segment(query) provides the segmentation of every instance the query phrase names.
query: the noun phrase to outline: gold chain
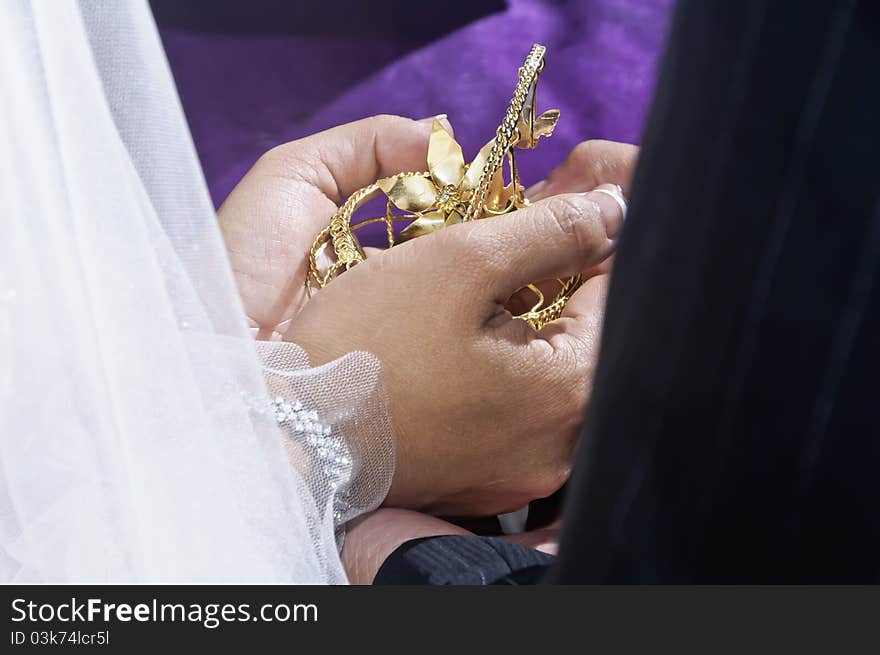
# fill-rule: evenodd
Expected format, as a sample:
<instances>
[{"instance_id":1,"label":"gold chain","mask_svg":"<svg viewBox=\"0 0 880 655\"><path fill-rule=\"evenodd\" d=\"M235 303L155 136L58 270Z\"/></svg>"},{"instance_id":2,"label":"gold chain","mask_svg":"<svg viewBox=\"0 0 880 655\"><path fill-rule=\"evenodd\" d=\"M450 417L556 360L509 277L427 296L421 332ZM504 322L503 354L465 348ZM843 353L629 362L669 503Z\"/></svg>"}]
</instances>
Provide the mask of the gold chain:
<instances>
[{"instance_id":1,"label":"gold chain","mask_svg":"<svg viewBox=\"0 0 880 655\"><path fill-rule=\"evenodd\" d=\"M543 66L546 47L534 43L522 67L518 70L518 82L504 118L497 130L495 140L467 210L462 220L469 221L482 217L491 182L501 167L505 156L520 138L518 123L524 109L525 101Z\"/></svg>"},{"instance_id":2,"label":"gold chain","mask_svg":"<svg viewBox=\"0 0 880 655\"><path fill-rule=\"evenodd\" d=\"M309 251L309 268L306 284L307 291L310 296L315 288L323 288L341 268L347 270L356 264L364 261L365 257L352 229L351 220L353 215L362 204L373 197L379 190L378 184L374 183L355 191L330 219L330 224L317 235ZM322 249L331 244L336 255L336 261L323 276L319 271L317 259ZM394 246L393 221L406 219L407 217L392 216L389 201L384 218L389 248ZM425 172L403 172L397 176L418 176L427 177L431 174ZM373 221L364 221L365 224Z\"/></svg>"}]
</instances>

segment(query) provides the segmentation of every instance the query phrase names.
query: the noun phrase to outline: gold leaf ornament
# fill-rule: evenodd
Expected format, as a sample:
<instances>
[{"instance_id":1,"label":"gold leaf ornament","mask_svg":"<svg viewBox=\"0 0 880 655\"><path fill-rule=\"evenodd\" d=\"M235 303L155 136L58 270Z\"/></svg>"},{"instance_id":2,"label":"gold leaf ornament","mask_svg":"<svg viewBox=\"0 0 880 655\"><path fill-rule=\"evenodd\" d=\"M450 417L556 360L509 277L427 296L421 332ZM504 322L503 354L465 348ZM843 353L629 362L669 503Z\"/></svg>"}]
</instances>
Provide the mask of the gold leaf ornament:
<instances>
[{"instance_id":1,"label":"gold leaf ornament","mask_svg":"<svg viewBox=\"0 0 880 655\"><path fill-rule=\"evenodd\" d=\"M389 177L378 181L378 185L394 206L405 212L412 212L418 215L412 223L401 231L397 238L398 243L436 231L444 226L460 222L484 168L494 139L481 149L470 165L466 165L461 147L441 122L435 119L429 141L427 157L429 176L421 177L403 174ZM501 171L494 177L501 181Z\"/></svg>"}]
</instances>

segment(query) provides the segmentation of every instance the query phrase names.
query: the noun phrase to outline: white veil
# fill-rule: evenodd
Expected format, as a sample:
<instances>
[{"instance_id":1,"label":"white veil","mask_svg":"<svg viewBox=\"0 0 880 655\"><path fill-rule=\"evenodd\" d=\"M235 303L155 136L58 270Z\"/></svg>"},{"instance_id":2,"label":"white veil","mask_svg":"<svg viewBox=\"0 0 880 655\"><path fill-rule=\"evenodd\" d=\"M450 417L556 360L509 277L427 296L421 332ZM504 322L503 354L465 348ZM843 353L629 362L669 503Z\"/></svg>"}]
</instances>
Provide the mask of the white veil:
<instances>
[{"instance_id":1,"label":"white veil","mask_svg":"<svg viewBox=\"0 0 880 655\"><path fill-rule=\"evenodd\" d=\"M67 582L345 582L333 532L341 521L378 504L388 491L393 459L377 361L365 353L354 353L318 369L308 369L304 354L290 343L260 346L271 367L264 370L248 332L214 214L149 8L145 2L2 0L0 8L0 358L0 580Z\"/></svg>"}]
</instances>

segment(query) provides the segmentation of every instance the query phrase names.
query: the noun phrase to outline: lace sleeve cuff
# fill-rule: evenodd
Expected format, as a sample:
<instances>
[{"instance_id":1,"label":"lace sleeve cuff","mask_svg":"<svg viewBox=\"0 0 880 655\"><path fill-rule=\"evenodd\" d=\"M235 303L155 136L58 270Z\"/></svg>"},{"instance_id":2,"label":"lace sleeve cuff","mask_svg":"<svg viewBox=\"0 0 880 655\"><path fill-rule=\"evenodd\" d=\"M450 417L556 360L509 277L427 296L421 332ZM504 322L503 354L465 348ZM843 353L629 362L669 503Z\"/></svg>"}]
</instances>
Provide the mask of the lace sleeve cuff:
<instances>
[{"instance_id":1,"label":"lace sleeve cuff","mask_svg":"<svg viewBox=\"0 0 880 655\"><path fill-rule=\"evenodd\" d=\"M258 351L262 359L269 397L267 408L285 436L285 445L291 465L296 468L312 494L316 509L324 525L332 525L341 549L345 523L359 515L377 508L388 494L394 471L394 444L386 394L381 379L381 369L377 358L367 352L353 352L322 366L310 367L306 353L295 344L279 342L258 342Z\"/></svg>"}]
</instances>

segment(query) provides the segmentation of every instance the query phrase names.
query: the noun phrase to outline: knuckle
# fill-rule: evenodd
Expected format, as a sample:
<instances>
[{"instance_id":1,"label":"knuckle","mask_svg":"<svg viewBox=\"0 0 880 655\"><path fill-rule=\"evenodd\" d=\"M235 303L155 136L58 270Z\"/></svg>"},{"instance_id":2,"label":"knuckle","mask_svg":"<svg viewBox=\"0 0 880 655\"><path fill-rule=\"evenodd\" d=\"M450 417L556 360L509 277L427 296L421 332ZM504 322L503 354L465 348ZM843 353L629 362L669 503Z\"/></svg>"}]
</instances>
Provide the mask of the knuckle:
<instances>
[{"instance_id":1,"label":"knuckle","mask_svg":"<svg viewBox=\"0 0 880 655\"><path fill-rule=\"evenodd\" d=\"M597 140L592 139L586 140L579 143L572 149L572 155L576 157L580 162L585 163L592 160Z\"/></svg>"},{"instance_id":2,"label":"knuckle","mask_svg":"<svg viewBox=\"0 0 880 655\"><path fill-rule=\"evenodd\" d=\"M292 180L311 183L315 180L320 178L322 171L315 156L308 147L308 142L303 139L277 145L264 153L255 164L254 168L270 175L274 175Z\"/></svg>"},{"instance_id":3,"label":"knuckle","mask_svg":"<svg viewBox=\"0 0 880 655\"><path fill-rule=\"evenodd\" d=\"M291 154L295 149L295 142L287 142L276 145L263 153L256 161L254 168L260 167L261 168L282 166L291 159Z\"/></svg>"},{"instance_id":4,"label":"knuckle","mask_svg":"<svg viewBox=\"0 0 880 655\"><path fill-rule=\"evenodd\" d=\"M397 115L389 114L378 114L365 119L373 130L374 132L383 132L405 122L408 123L412 120Z\"/></svg>"},{"instance_id":5,"label":"knuckle","mask_svg":"<svg viewBox=\"0 0 880 655\"><path fill-rule=\"evenodd\" d=\"M579 143L572 151L570 155L570 164L584 175L592 187L605 182L626 180L630 177L631 172L639 153L639 147L631 144L598 139L594 139Z\"/></svg>"},{"instance_id":6,"label":"knuckle","mask_svg":"<svg viewBox=\"0 0 880 655\"><path fill-rule=\"evenodd\" d=\"M588 248L595 240L599 215L599 209L594 202L582 195L569 195L555 196L548 200L546 206L546 216L560 233L575 242L575 246L580 250Z\"/></svg>"},{"instance_id":7,"label":"knuckle","mask_svg":"<svg viewBox=\"0 0 880 655\"><path fill-rule=\"evenodd\" d=\"M580 195L567 194L551 197L546 203L546 211L556 222L561 230L566 233L573 234L578 223L596 209L591 201Z\"/></svg>"},{"instance_id":8,"label":"knuckle","mask_svg":"<svg viewBox=\"0 0 880 655\"><path fill-rule=\"evenodd\" d=\"M604 164L602 154L602 141L598 140L588 140L580 143L573 149L572 154L576 161L578 166L582 168L590 177L594 181L600 179Z\"/></svg>"}]
</instances>

